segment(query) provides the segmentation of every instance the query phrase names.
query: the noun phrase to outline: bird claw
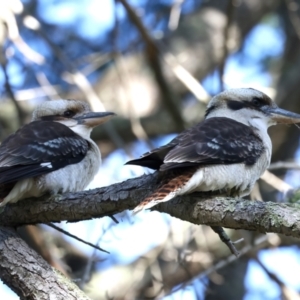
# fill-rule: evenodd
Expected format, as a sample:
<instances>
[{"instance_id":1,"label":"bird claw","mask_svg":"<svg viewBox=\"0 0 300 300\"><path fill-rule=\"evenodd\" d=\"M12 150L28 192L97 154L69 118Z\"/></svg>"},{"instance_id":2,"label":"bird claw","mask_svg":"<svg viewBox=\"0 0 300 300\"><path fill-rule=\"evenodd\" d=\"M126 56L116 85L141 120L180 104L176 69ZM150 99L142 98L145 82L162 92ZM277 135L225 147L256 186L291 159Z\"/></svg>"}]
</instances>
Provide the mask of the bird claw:
<instances>
[{"instance_id":1,"label":"bird claw","mask_svg":"<svg viewBox=\"0 0 300 300\"><path fill-rule=\"evenodd\" d=\"M61 194L52 194L51 196L50 194L50 198L48 194L49 199L48 197L48 199L51 201L55 202L59 202L64 199L64 196Z\"/></svg>"}]
</instances>

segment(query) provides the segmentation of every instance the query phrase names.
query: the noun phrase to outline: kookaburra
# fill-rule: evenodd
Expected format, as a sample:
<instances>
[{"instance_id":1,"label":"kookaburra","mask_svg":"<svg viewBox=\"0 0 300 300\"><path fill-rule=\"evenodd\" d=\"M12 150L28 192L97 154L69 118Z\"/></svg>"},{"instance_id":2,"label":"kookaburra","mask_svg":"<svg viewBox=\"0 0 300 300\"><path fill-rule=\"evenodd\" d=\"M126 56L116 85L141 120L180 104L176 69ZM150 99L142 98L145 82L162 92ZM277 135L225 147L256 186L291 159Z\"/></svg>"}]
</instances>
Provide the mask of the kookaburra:
<instances>
[{"instance_id":1,"label":"kookaburra","mask_svg":"<svg viewBox=\"0 0 300 300\"><path fill-rule=\"evenodd\" d=\"M148 152L138 159L127 162L129 164L142 166L157 170L159 173L160 187L144 200L135 208L135 212L145 208L149 208L161 202L167 201L178 195L201 191L205 192L212 191L228 196L244 196L249 194L255 183L269 166L271 158L272 146L270 138L267 131L269 127L278 123L300 123L300 115L281 109L265 94L254 89L246 88L244 89L234 89L223 92L211 99L207 107L204 121L183 132L166 145Z\"/></svg>"},{"instance_id":2,"label":"kookaburra","mask_svg":"<svg viewBox=\"0 0 300 300\"><path fill-rule=\"evenodd\" d=\"M4 140L0 147L0 206L29 197L38 197L48 192L53 194L67 192L74 192L82 190L89 184L97 172L101 161L100 151L95 143L90 137L92 129L110 119L113 113L109 112L92 112L89 106L86 102L74 100L55 100L42 103L33 112L32 122L24 126Z\"/></svg>"}]
</instances>

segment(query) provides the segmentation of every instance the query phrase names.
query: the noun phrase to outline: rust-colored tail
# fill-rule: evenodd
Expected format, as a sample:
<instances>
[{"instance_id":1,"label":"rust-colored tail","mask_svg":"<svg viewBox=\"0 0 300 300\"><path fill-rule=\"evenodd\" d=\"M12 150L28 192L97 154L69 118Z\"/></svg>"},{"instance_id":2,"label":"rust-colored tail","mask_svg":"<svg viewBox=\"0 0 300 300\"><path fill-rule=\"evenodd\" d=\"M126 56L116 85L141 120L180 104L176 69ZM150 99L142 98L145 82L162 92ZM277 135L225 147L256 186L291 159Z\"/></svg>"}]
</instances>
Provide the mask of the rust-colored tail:
<instances>
[{"instance_id":1,"label":"rust-colored tail","mask_svg":"<svg viewBox=\"0 0 300 300\"><path fill-rule=\"evenodd\" d=\"M182 189L194 174L195 168L185 168L183 169L165 172L162 179L162 185L155 191L149 196L144 199L133 211L134 214L144 209L147 209L161 202L169 201L170 200L179 194Z\"/></svg>"}]
</instances>

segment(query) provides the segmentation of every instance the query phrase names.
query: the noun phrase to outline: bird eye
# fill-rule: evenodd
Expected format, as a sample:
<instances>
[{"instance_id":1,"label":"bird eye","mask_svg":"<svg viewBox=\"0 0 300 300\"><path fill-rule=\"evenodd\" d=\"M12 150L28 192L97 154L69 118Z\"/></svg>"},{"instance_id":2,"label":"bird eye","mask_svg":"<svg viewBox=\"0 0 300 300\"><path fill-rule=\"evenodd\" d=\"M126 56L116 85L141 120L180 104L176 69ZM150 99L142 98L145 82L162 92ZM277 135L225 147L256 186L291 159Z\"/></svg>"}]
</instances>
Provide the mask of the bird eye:
<instances>
[{"instance_id":1,"label":"bird eye","mask_svg":"<svg viewBox=\"0 0 300 300\"><path fill-rule=\"evenodd\" d=\"M262 101L258 98L253 98L251 102L253 105L253 106L258 107L262 106Z\"/></svg>"},{"instance_id":2,"label":"bird eye","mask_svg":"<svg viewBox=\"0 0 300 300\"><path fill-rule=\"evenodd\" d=\"M64 116L65 117L70 118L74 116L75 114L75 112L71 110L66 110L66 112L65 110L63 114Z\"/></svg>"}]
</instances>

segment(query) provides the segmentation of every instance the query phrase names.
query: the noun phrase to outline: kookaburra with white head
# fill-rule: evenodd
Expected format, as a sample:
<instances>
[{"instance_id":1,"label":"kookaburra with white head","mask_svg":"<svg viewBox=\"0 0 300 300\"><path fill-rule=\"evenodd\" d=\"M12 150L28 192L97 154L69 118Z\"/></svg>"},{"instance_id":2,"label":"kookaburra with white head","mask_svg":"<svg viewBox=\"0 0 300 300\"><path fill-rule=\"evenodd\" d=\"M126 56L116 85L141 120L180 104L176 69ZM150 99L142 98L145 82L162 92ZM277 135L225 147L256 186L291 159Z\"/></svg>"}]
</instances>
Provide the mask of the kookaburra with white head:
<instances>
[{"instance_id":1,"label":"kookaburra with white head","mask_svg":"<svg viewBox=\"0 0 300 300\"><path fill-rule=\"evenodd\" d=\"M95 143L90 137L92 129L110 119L113 113L109 112L91 112L89 105L85 102L74 100L55 100L44 102L33 111L32 121L4 140L0 146L0 206L29 197L38 197L48 192L53 194L67 192L74 192L82 190L89 184L97 172L101 161L100 151Z\"/></svg>"},{"instance_id":2,"label":"kookaburra with white head","mask_svg":"<svg viewBox=\"0 0 300 300\"><path fill-rule=\"evenodd\" d=\"M126 164L143 166L159 171L160 186L156 191L146 198L135 208L135 212L145 208L149 208L161 202L167 201L176 196L198 191L216 191L228 196L244 196L249 194L255 183L269 166L272 152L272 144L267 131L269 127L278 123L283 123L287 124L300 122L300 115L281 109L265 94L254 89L247 88L245 89L234 89L223 92L211 99L207 107L204 121L183 132L166 145L148 152L138 159L130 161Z\"/></svg>"}]
</instances>

